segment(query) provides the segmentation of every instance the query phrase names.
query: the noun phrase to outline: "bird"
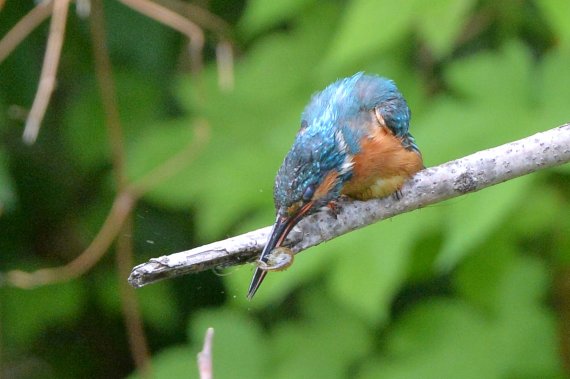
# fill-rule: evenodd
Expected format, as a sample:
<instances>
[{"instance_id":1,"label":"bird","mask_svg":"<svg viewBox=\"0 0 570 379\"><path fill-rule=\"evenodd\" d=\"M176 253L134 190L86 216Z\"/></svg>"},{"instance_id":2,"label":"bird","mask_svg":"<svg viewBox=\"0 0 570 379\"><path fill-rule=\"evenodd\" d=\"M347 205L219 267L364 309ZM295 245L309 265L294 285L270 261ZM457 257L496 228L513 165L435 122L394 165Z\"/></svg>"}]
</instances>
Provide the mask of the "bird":
<instances>
[{"instance_id":1,"label":"bird","mask_svg":"<svg viewBox=\"0 0 570 379\"><path fill-rule=\"evenodd\" d=\"M284 270L292 263L293 251L282 246L288 234L297 223L308 215L327 209L334 212L340 199L346 197L358 200L365 200L393 195L399 199L401 195L400 189L407 180L424 168L422 155L409 129L411 112L405 99L392 80L377 75L358 72L352 76L337 80L320 92L314 94L302 113L300 128L290 149L276 175L273 194L276 212L276 218L265 246L260 255L247 295L249 301L253 298L268 272Z\"/></svg>"}]
</instances>

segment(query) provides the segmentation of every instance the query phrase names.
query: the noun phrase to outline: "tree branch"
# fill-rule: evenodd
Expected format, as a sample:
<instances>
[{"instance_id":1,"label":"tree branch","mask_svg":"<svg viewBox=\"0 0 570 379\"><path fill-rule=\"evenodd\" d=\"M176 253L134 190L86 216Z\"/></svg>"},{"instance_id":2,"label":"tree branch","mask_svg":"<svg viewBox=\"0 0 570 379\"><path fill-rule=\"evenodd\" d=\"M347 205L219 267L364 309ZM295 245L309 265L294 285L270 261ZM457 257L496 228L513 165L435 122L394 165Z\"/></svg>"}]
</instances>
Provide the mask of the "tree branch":
<instances>
[{"instance_id":1,"label":"tree branch","mask_svg":"<svg viewBox=\"0 0 570 379\"><path fill-rule=\"evenodd\" d=\"M47 19L52 12L53 4L51 0L47 0L39 3L27 14L11 29L6 34L0 41L0 63L2 63L21 42L46 19ZM3 2L0 0L0 4ZM2 7L0 6L0 11Z\"/></svg>"},{"instance_id":2,"label":"tree branch","mask_svg":"<svg viewBox=\"0 0 570 379\"><path fill-rule=\"evenodd\" d=\"M100 93L111 151L113 172L119 193L127 192L127 181L125 173L125 139L121 120L113 71L106 35L105 14L103 0L91 0L90 32L93 49L95 71ZM133 263L133 242L132 238L134 227L132 212L136 205L136 196L133 196L131 205L118 229L119 236L116 240L116 260L119 295L132 359L141 378L146 379L152 378L152 371L149 347L143 324L143 318L138 299L133 288L124 281Z\"/></svg>"},{"instance_id":3,"label":"tree branch","mask_svg":"<svg viewBox=\"0 0 570 379\"><path fill-rule=\"evenodd\" d=\"M28 144L32 144L36 141L40 128L43 119L56 84L56 76L61 54L66 26L68 9L70 0L54 0L50 30L40 78L38 89L27 119L23 135L24 142Z\"/></svg>"},{"instance_id":4,"label":"tree branch","mask_svg":"<svg viewBox=\"0 0 570 379\"><path fill-rule=\"evenodd\" d=\"M327 212L321 212L310 216L300 222L289 235L285 244L296 253L341 235L384 219L469 193L540 170L570 162L570 123L514 142L489 149L421 171L402 188L403 197L400 201L390 197L363 202L350 200L343 204L336 220ZM156 258L133 268L128 281L135 287L140 287L160 280L219 267L226 267L253 261L264 247L271 227L266 227L242 235L199 247L186 251Z\"/></svg>"}]
</instances>

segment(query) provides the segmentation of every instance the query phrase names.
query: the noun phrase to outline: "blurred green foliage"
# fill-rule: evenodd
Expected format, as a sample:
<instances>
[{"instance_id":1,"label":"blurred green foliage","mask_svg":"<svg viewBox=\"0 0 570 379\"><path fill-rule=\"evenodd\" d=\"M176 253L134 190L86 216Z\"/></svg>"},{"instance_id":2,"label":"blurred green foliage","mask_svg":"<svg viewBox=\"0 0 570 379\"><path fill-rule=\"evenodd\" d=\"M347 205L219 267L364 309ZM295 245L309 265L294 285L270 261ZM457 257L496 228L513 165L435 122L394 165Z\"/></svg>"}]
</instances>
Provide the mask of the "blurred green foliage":
<instances>
[{"instance_id":1,"label":"blurred green foliage","mask_svg":"<svg viewBox=\"0 0 570 379\"><path fill-rule=\"evenodd\" d=\"M318 2L309 0L236 2L220 0L198 2L229 22L236 52L234 89L221 89L213 52L218 36L208 32L203 72L191 76L179 67L186 41L175 32L113 1L105 1L108 36L127 151L128 178L137 180L189 145L197 121L208 123L210 140L180 173L152 189L135 210L133 239L137 263L267 225L273 220L272 187L274 175L298 128L300 113L311 94L337 78L365 70L395 79L413 110L412 129L428 167L560 125L570 120L570 7L566 1L415 0L400 2L365 0ZM570 282L570 172L568 165L515 180L367 227L301 253L292 269L269 276L253 303L244 299L252 267L229 268L224 274L206 273L160 283L137 291L151 348L154 374L156 378L198 377L195 359L207 327L214 326L214 371L216 379L235 378L562 378L570 371L570 294L561 283ZM56 89L36 145L23 145L21 110L33 102L49 26L43 24L0 65L0 270L34 269L67 263L87 246L99 230L115 194L108 138L94 73L88 22L71 13ZM93 270L76 281L29 290L0 287L0 376L17 378L139 377L133 370L122 319L118 279L113 259L107 257ZM7 1L0 13L0 36L6 33L33 5L32 1Z\"/></svg>"}]
</instances>

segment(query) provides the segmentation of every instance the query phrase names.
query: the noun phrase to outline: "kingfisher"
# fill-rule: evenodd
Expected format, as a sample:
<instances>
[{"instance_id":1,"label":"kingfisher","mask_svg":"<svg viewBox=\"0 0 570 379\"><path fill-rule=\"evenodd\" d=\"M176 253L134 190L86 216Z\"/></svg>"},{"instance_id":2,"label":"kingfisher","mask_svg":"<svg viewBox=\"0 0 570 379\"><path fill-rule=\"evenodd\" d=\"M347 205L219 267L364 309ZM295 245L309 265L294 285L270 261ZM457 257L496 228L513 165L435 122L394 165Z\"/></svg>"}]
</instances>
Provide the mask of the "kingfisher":
<instances>
[{"instance_id":1,"label":"kingfisher","mask_svg":"<svg viewBox=\"0 0 570 379\"><path fill-rule=\"evenodd\" d=\"M293 252L282 245L292 228L306 216L324 209L335 211L338 200L342 197L365 200L393 195L399 198L401 185L424 167L421 153L409 129L411 113L406 101L392 80L382 77L359 72L352 76L338 80L314 95L302 113L300 129L276 176L273 193L276 212L276 219L267 242L259 258L247 296L251 301L268 272L286 269L292 262Z\"/></svg>"}]
</instances>

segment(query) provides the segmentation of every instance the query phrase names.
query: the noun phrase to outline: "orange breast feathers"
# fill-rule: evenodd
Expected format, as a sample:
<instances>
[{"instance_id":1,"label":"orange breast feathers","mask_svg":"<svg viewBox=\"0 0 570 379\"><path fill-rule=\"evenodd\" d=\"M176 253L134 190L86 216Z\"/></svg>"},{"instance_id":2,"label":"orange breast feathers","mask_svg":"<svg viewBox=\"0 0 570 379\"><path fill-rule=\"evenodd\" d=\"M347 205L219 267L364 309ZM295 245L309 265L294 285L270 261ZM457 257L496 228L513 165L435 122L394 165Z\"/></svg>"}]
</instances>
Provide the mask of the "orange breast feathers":
<instances>
[{"instance_id":1,"label":"orange breast feathers","mask_svg":"<svg viewBox=\"0 0 570 379\"><path fill-rule=\"evenodd\" d=\"M423 168L423 162L420 154L404 148L399 138L394 135L387 127L379 125L372 129L372 134L361 139L361 151L353 157L353 163L352 178L344 185L342 193L356 199L363 200L387 196L399 190L405 181Z\"/></svg>"}]
</instances>

